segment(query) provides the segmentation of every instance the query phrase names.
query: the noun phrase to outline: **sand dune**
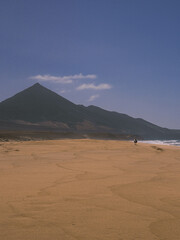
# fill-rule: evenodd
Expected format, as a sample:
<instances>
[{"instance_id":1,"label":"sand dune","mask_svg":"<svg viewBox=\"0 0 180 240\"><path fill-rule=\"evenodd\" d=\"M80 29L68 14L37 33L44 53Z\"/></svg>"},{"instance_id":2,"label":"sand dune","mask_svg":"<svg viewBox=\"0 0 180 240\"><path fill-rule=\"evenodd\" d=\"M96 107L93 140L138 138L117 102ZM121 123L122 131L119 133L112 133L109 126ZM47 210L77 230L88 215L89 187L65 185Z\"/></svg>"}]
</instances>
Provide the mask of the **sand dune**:
<instances>
[{"instance_id":1,"label":"sand dune","mask_svg":"<svg viewBox=\"0 0 180 240\"><path fill-rule=\"evenodd\" d=\"M167 240L180 240L180 148L176 147L160 146L141 144L135 146L132 142L88 140L59 140L57 141L8 142L0 144L0 240L111 240L156 240L160 239Z\"/></svg>"}]
</instances>

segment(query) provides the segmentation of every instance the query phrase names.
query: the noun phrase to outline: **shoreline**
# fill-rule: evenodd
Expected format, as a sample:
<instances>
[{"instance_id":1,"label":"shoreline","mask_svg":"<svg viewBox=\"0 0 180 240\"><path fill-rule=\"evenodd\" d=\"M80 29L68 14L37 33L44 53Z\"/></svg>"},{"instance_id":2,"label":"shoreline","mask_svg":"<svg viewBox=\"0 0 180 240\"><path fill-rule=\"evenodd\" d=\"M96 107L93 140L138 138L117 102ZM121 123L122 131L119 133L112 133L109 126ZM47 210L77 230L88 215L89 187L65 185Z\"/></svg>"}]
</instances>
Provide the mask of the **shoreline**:
<instances>
[{"instance_id":1,"label":"shoreline","mask_svg":"<svg viewBox=\"0 0 180 240\"><path fill-rule=\"evenodd\" d=\"M76 140L74 141L83 140L102 141L114 141L125 142L134 143L132 138L131 140L128 139L104 139L94 138L90 138L86 137L88 138L59 138L55 139L39 138L36 139L30 138L14 139L0 138L0 143L9 142L18 142L16 143L25 142L33 142L50 141L61 141ZM137 145L141 144L154 145L167 146L180 147L180 140L176 140L172 139L174 140L138 140L138 141ZM177 141L178 143L179 144L175 144L167 143L168 142L172 142Z\"/></svg>"}]
</instances>

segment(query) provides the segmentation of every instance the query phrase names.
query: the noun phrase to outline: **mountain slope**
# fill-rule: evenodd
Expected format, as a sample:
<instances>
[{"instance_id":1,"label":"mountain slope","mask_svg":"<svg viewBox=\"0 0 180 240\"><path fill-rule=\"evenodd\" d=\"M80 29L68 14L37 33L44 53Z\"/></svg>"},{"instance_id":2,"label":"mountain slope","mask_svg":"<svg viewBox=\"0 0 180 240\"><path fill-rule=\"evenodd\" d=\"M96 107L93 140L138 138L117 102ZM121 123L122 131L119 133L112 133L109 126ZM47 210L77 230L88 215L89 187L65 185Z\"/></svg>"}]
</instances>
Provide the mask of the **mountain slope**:
<instances>
[{"instance_id":1,"label":"mountain slope","mask_svg":"<svg viewBox=\"0 0 180 240\"><path fill-rule=\"evenodd\" d=\"M166 133L166 129L160 127L146 121L142 119L139 119L133 118L125 114L114 112L107 111L98 107L93 106L89 106L88 109L95 114L99 124L103 124L105 126L110 127L114 129L114 131L124 133L122 134L139 135L144 137L149 136L155 138L161 135L163 138L165 131Z\"/></svg>"}]
</instances>

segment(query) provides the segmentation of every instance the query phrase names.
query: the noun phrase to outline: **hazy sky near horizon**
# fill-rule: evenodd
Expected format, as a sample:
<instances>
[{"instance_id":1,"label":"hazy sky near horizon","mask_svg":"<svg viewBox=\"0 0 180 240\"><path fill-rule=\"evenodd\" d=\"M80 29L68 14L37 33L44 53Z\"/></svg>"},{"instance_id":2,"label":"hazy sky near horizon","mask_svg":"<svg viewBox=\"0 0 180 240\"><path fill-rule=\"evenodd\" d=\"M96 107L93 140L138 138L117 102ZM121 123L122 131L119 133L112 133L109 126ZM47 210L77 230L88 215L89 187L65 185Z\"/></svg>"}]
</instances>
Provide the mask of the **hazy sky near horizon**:
<instances>
[{"instance_id":1,"label":"hazy sky near horizon","mask_svg":"<svg viewBox=\"0 0 180 240\"><path fill-rule=\"evenodd\" d=\"M180 129L180 30L179 26L180 20L180 1L175 0L48 0L0 0L0 101L1 101L30 86L37 82L54 91L73 102L77 104L100 106L105 109L124 113L134 117L139 117L164 127Z\"/></svg>"}]
</instances>

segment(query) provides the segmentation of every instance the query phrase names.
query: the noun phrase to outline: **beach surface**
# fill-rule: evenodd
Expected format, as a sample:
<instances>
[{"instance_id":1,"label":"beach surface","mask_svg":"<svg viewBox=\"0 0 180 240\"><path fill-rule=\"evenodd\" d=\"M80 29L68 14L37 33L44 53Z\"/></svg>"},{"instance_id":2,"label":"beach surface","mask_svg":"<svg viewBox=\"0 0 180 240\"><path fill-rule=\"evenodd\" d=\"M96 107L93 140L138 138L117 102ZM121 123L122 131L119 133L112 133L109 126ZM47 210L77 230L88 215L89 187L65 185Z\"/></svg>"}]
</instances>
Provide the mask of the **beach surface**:
<instances>
[{"instance_id":1,"label":"beach surface","mask_svg":"<svg viewBox=\"0 0 180 240\"><path fill-rule=\"evenodd\" d=\"M165 146L140 143L136 145L130 142L103 140L87 140L62 140L15 142L0 142L0 240L137 240L180 240L180 147Z\"/></svg>"}]
</instances>

